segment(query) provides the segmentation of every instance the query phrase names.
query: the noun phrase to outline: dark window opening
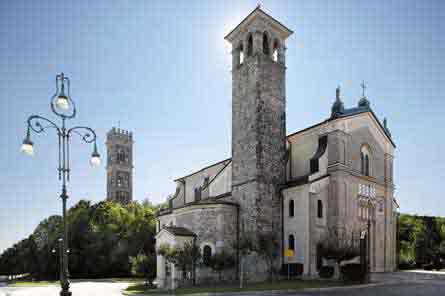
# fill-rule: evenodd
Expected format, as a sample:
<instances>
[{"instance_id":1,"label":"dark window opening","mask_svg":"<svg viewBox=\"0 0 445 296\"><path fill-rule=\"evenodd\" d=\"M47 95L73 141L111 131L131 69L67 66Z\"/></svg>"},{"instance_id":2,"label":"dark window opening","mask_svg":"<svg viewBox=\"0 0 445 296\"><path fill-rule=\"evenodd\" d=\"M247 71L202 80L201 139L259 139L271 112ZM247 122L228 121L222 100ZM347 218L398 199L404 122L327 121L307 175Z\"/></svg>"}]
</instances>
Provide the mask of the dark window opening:
<instances>
[{"instance_id":1,"label":"dark window opening","mask_svg":"<svg viewBox=\"0 0 445 296\"><path fill-rule=\"evenodd\" d=\"M203 249L203 262L205 265L209 265L210 264L210 260L212 255L212 250L210 246L206 245L205 245Z\"/></svg>"},{"instance_id":2,"label":"dark window opening","mask_svg":"<svg viewBox=\"0 0 445 296\"><path fill-rule=\"evenodd\" d=\"M295 242L294 235L289 235L288 240L288 249L291 250L295 250Z\"/></svg>"},{"instance_id":3,"label":"dark window opening","mask_svg":"<svg viewBox=\"0 0 445 296\"><path fill-rule=\"evenodd\" d=\"M123 149L120 149L117 154L117 158L116 156L118 162L128 162L128 157Z\"/></svg>"},{"instance_id":4,"label":"dark window opening","mask_svg":"<svg viewBox=\"0 0 445 296\"><path fill-rule=\"evenodd\" d=\"M317 216L318 218L322 218L323 216L323 205L321 200L317 200Z\"/></svg>"},{"instance_id":5,"label":"dark window opening","mask_svg":"<svg viewBox=\"0 0 445 296\"><path fill-rule=\"evenodd\" d=\"M289 215L290 217L294 217L294 200L290 200L289 203Z\"/></svg>"},{"instance_id":6,"label":"dark window opening","mask_svg":"<svg viewBox=\"0 0 445 296\"><path fill-rule=\"evenodd\" d=\"M365 157L365 175L367 176L371 175L369 173L369 157L367 154Z\"/></svg>"},{"instance_id":7,"label":"dark window opening","mask_svg":"<svg viewBox=\"0 0 445 296\"><path fill-rule=\"evenodd\" d=\"M361 173L364 174L365 174L365 160L364 153L362 152L360 153L361 165Z\"/></svg>"},{"instance_id":8,"label":"dark window opening","mask_svg":"<svg viewBox=\"0 0 445 296\"><path fill-rule=\"evenodd\" d=\"M269 39L266 32L264 32L263 35L263 52L265 55L269 55L270 51L269 50Z\"/></svg>"},{"instance_id":9,"label":"dark window opening","mask_svg":"<svg viewBox=\"0 0 445 296\"><path fill-rule=\"evenodd\" d=\"M194 193L195 201L200 201L201 199L201 187L198 187L194 189Z\"/></svg>"},{"instance_id":10,"label":"dark window opening","mask_svg":"<svg viewBox=\"0 0 445 296\"><path fill-rule=\"evenodd\" d=\"M253 52L253 39L252 35L249 35L248 40L247 52L247 56L252 56Z\"/></svg>"}]
</instances>

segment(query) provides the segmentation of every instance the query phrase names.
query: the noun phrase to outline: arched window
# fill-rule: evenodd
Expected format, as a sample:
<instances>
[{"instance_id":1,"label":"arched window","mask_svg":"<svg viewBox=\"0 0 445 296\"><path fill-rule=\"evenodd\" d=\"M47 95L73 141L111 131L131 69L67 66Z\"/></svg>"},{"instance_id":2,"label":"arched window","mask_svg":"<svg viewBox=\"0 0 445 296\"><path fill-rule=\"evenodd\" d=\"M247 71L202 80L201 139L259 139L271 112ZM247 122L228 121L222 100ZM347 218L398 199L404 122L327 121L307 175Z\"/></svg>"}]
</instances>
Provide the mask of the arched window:
<instances>
[{"instance_id":1,"label":"arched window","mask_svg":"<svg viewBox=\"0 0 445 296\"><path fill-rule=\"evenodd\" d=\"M278 40L275 40L273 45L273 49L272 56L273 61L277 62L278 60L278 52L279 44Z\"/></svg>"},{"instance_id":2,"label":"arched window","mask_svg":"<svg viewBox=\"0 0 445 296\"><path fill-rule=\"evenodd\" d=\"M263 52L265 55L269 55L270 54L269 45L269 40L268 36L266 32L264 32L263 35Z\"/></svg>"},{"instance_id":3,"label":"arched window","mask_svg":"<svg viewBox=\"0 0 445 296\"><path fill-rule=\"evenodd\" d=\"M212 249L209 245L205 245L203 248L203 262L205 265L209 265L210 264L210 260L212 255Z\"/></svg>"},{"instance_id":4,"label":"arched window","mask_svg":"<svg viewBox=\"0 0 445 296\"><path fill-rule=\"evenodd\" d=\"M290 200L289 203L289 217L294 217L294 200Z\"/></svg>"},{"instance_id":5,"label":"arched window","mask_svg":"<svg viewBox=\"0 0 445 296\"><path fill-rule=\"evenodd\" d=\"M371 169L370 171L371 164L370 162L371 158L371 154L369 148L365 145L363 146L362 146L360 154L361 162L361 173L366 176L370 176L371 174Z\"/></svg>"},{"instance_id":6,"label":"arched window","mask_svg":"<svg viewBox=\"0 0 445 296\"><path fill-rule=\"evenodd\" d=\"M196 187L194 190L194 195L195 201L200 201L201 199L201 187Z\"/></svg>"},{"instance_id":7,"label":"arched window","mask_svg":"<svg viewBox=\"0 0 445 296\"><path fill-rule=\"evenodd\" d=\"M247 56L252 56L253 52L253 38L251 34L250 34L248 38L247 44L248 42L247 51Z\"/></svg>"},{"instance_id":8,"label":"arched window","mask_svg":"<svg viewBox=\"0 0 445 296\"><path fill-rule=\"evenodd\" d=\"M125 162L125 157L126 159L125 153L123 149L120 149L118 152L117 158L119 162Z\"/></svg>"},{"instance_id":9,"label":"arched window","mask_svg":"<svg viewBox=\"0 0 445 296\"><path fill-rule=\"evenodd\" d=\"M293 250L295 250L295 241L294 234L293 236L292 234L288 236L288 249Z\"/></svg>"},{"instance_id":10,"label":"arched window","mask_svg":"<svg viewBox=\"0 0 445 296\"><path fill-rule=\"evenodd\" d=\"M318 218L322 218L323 216L323 204L321 200L317 200L317 216Z\"/></svg>"},{"instance_id":11,"label":"arched window","mask_svg":"<svg viewBox=\"0 0 445 296\"><path fill-rule=\"evenodd\" d=\"M367 176L371 175L369 173L369 155L365 155L365 175Z\"/></svg>"}]
</instances>

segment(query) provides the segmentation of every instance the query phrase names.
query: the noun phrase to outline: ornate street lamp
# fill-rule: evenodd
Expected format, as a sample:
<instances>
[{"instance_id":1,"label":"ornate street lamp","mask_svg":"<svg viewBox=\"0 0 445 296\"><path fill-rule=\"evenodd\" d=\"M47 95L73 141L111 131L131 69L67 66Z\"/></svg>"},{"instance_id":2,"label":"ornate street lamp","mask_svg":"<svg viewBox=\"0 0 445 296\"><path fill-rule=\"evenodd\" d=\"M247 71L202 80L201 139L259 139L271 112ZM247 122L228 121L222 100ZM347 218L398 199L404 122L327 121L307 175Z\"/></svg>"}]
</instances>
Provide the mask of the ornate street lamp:
<instances>
[{"instance_id":1,"label":"ornate street lamp","mask_svg":"<svg viewBox=\"0 0 445 296\"><path fill-rule=\"evenodd\" d=\"M31 139L30 132L33 131L38 134L42 133L50 128L54 128L58 138L58 173L62 186L61 192L63 220L63 239L59 240L61 251L60 277L61 289L60 296L72 296L69 290L68 253L68 245L66 221L66 202L68 197L66 185L70 178L70 164L69 153L70 139L73 134L78 135L85 142L93 145L93 150L90 162L93 166L100 166L100 156L97 150L96 137L96 133L91 128L84 126L76 126L68 129L66 126L66 120L74 118L76 114L76 108L74 102L70 96L70 80L62 73L56 76L56 92L51 99L50 106L53 113L61 119L61 125L58 125L52 121L44 117L37 115L30 116L27 121L27 131L26 136L22 144L21 151L26 154L32 155L34 151L34 145Z\"/></svg>"}]
</instances>

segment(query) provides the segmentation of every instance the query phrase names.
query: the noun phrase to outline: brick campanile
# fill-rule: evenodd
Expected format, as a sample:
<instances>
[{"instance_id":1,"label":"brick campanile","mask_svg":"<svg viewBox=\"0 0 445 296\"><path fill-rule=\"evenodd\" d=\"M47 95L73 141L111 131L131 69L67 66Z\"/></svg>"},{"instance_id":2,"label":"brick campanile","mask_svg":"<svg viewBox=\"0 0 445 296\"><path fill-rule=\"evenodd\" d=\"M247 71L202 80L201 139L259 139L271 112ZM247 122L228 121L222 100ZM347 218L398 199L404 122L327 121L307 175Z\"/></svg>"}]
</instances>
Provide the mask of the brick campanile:
<instances>
[{"instance_id":1,"label":"brick campanile","mask_svg":"<svg viewBox=\"0 0 445 296\"><path fill-rule=\"evenodd\" d=\"M281 210L281 201L277 186L285 182L285 156L286 150L285 99L285 41L293 32L258 7L250 14L231 32L224 38L232 44L232 198L240 203L240 236L252 236L254 240L258 239L258 235L264 233L273 234L280 245L278 252L281 259L281 233L282 229ZM258 279L258 273L265 272L260 259L254 258L248 265L247 273L255 273Z\"/></svg>"},{"instance_id":2,"label":"brick campanile","mask_svg":"<svg viewBox=\"0 0 445 296\"><path fill-rule=\"evenodd\" d=\"M113 127L107 134L107 139L106 143L107 149L107 200L112 200L123 204L127 204L132 201L132 192L133 186L132 181L133 173L133 156L132 158L133 138L132 133L118 128L117 129Z\"/></svg>"}]
</instances>

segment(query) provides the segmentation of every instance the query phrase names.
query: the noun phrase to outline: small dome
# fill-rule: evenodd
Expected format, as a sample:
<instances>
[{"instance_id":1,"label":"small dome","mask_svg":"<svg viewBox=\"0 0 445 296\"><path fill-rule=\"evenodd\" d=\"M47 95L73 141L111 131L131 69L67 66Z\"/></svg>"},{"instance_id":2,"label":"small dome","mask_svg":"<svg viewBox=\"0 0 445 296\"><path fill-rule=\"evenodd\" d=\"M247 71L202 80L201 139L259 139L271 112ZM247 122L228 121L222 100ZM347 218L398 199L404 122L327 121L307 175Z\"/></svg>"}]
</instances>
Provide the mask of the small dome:
<instances>
[{"instance_id":1,"label":"small dome","mask_svg":"<svg viewBox=\"0 0 445 296\"><path fill-rule=\"evenodd\" d=\"M362 97L359 101L358 103L358 107L367 108L371 107L370 106L370 103L368 99L366 97Z\"/></svg>"},{"instance_id":2,"label":"small dome","mask_svg":"<svg viewBox=\"0 0 445 296\"><path fill-rule=\"evenodd\" d=\"M340 98L340 87L337 87L336 92L336 99L331 109L331 117L336 117L340 115L344 112L344 105Z\"/></svg>"}]
</instances>

